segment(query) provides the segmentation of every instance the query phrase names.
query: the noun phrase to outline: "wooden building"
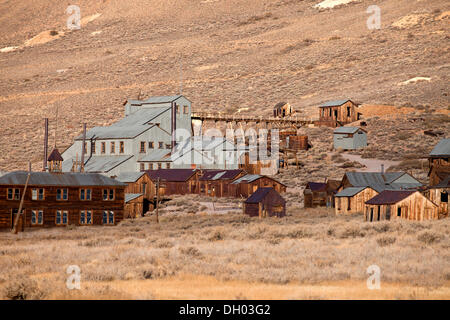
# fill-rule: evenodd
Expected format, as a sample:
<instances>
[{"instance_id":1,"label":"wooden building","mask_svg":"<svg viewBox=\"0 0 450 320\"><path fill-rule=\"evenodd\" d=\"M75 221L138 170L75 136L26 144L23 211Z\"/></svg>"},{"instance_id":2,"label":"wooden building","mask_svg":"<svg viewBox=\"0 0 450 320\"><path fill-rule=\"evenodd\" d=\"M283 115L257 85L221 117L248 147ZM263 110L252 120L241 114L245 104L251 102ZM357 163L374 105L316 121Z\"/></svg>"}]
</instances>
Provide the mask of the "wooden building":
<instances>
[{"instance_id":1,"label":"wooden building","mask_svg":"<svg viewBox=\"0 0 450 320\"><path fill-rule=\"evenodd\" d=\"M365 220L370 222L374 221L403 219L420 221L425 220L431 220L438 219L438 206L418 191L412 190L385 190L376 196L367 201L366 201L364 214L365 216Z\"/></svg>"},{"instance_id":2,"label":"wooden building","mask_svg":"<svg viewBox=\"0 0 450 320\"><path fill-rule=\"evenodd\" d=\"M153 204L154 194L151 193L151 189L150 187L152 183L149 176L144 172L123 172L118 175L115 179L127 185L125 189L125 199L131 199L133 205L127 205L127 200L125 207L125 217L132 216L130 217L143 216L147 211L151 211L153 208ZM126 211L127 210L135 208L139 211L133 212ZM136 203L140 201L142 202L139 205ZM137 195L142 195L139 197L135 196Z\"/></svg>"},{"instance_id":3,"label":"wooden building","mask_svg":"<svg viewBox=\"0 0 450 320\"><path fill-rule=\"evenodd\" d=\"M335 196L335 211L336 215L347 214L364 213L365 206L365 202L369 200L379 193L373 189L369 187L348 187L339 192Z\"/></svg>"},{"instance_id":4,"label":"wooden building","mask_svg":"<svg viewBox=\"0 0 450 320\"><path fill-rule=\"evenodd\" d=\"M262 187L264 188L259 188L249 197L244 201L243 206L243 213L248 215L252 217L257 216L260 218L272 217L273 216L280 217L284 217L286 214L286 202L284 198L273 188L269 187Z\"/></svg>"},{"instance_id":5,"label":"wooden building","mask_svg":"<svg viewBox=\"0 0 450 320\"><path fill-rule=\"evenodd\" d=\"M344 126L335 129L333 133L333 137L334 149L353 150L359 149L363 148L367 146L367 131L358 127L348 127Z\"/></svg>"},{"instance_id":6,"label":"wooden building","mask_svg":"<svg viewBox=\"0 0 450 320\"><path fill-rule=\"evenodd\" d=\"M131 193L126 193L125 196L124 214L124 218L135 218L139 216L143 216L146 211L144 211L144 195L140 193L135 194ZM152 207L153 209L153 204Z\"/></svg>"},{"instance_id":7,"label":"wooden building","mask_svg":"<svg viewBox=\"0 0 450 320\"><path fill-rule=\"evenodd\" d=\"M429 185L433 186L443 181L450 173L450 139L442 139L433 149L430 153L428 158L429 160L429 174L428 172L429 180Z\"/></svg>"},{"instance_id":8,"label":"wooden building","mask_svg":"<svg viewBox=\"0 0 450 320\"><path fill-rule=\"evenodd\" d=\"M282 193L286 191L286 185L283 184L272 178L265 176L254 174L246 174L233 181L229 186L230 196L247 198L259 188L268 187L274 188L277 192Z\"/></svg>"},{"instance_id":9,"label":"wooden building","mask_svg":"<svg viewBox=\"0 0 450 320\"><path fill-rule=\"evenodd\" d=\"M242 170L238 169L239 170L202 170L199 177L198 182L198 187L197 189L199 194L204 195L215 197L226 197L230 196L229 186L232 181L240 177L246 173Z\"/></svg>"},{"instance_id":10,"label":"wooden building","mask_svg":"<svg viewBox=\"0 0 450 320\"><path fill-rule=\"evenodd\" d=\"M320 126L338 127L359 120L361 116L357 109L358 108L358 104L348 99L338 100L326 102L319 106L319 121L316 123Z\"/></svg>"},{"instance_id":11,"label":"wooden building","mask_svg":"<svg viewBox=\"0 0 450 320\"><path fill-rule=\"evenodd\" d=\"M311 182L307 182L303 193L304 197L304 207L307 208L326 206L327 198L327 183Z\"/></svg>"},{"instance_id":12,"label":"wooden building","mask_svg":"<svg viewBox=\"0 0 450 320\"><path fill-rule=\"evenodd\" d=\"M446 175L448 176L439 183L433 186L428 187L424 194L428 198L439 207L439 215L442 217L448 217L450 212L449 203L450 181L450 175Z\"/></svg>"},{"instance_id":13,"label":"wooden building","mask_svg":"<svg viewBox=\"0 0 450 320\"><path fill-rule=\"evenodd\" d=\"M327 194L326 203L326 207L331 208L335 208L335 195L338 191L341 182L340 180L328 179L327 180L327 191L326 189Z\"/></svg>"},{"instance_id":14,"label":"wooden building","mask_svg":"<svg viewBox=\"0 0 450 320\"><path fill-rule=\"evenodd\" d=\"M294 111L290 104L286 102L280 102L275 105L273 111L273 116L276 117L285 117L290 115L294 113Z\"/></svg>"},{"instance_id":15,"label":"wooden building","mask_svg":"<svg viewBox=\"0 0 450 320\"><path fill-rule=\"evenodd\" d=\"M19 225L20 229L32 227L50 227L72 225L84 226L89 225L115 225L123 219L124 213L124 194L125 184L100 174L86 173L36 172L16 171L3 175L0 179L0 228L12 228L14 220L18 212L21 200L24 195L22 215L20 215ZM28 174L29 180L25 194L23 195ZM58 170L56 163L51 163L51 168Z\"/></svg>"},{"instance_id":16,"label":"wooden building","mask_svg":"<svg viewBox=\"0 0 450 320\"><path fill-rule=\"evenodd\" d=\"M181 195L188 194L193 194L198 193L197 184L198 186L198 178L200 174L200 171L195 169L159 169L157 170L150 170L146 172L149 177L151 181L150 188L150 193L152 196L156 196L156 184L159 178L160 183L159 190L159 196L161 197L173 195L177 194Z\"/></svg>"}]
</instances>

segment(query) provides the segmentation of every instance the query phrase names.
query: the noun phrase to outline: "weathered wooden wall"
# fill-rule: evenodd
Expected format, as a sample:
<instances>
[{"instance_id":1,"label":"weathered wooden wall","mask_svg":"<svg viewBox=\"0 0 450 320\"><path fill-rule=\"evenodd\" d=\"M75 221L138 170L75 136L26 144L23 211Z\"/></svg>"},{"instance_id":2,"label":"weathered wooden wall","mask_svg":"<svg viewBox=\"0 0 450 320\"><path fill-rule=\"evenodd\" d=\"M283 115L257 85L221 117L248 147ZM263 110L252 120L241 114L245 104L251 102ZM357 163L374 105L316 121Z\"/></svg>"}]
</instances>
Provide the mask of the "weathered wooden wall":
<instances>
[{"instance_id":1,"label":"weathered wooden wall","mask_svg":"<svg viewBox=\"0 0 450 320\"><path fill-rule=\"evenodd\" d=\"M365 202L377 195L379 193L369 187L351 197L335 197L335 211L336 215L345 214L364 213L365 206ZM348 206L350 202L350 207Z\"/></svg>"}]
</instances>

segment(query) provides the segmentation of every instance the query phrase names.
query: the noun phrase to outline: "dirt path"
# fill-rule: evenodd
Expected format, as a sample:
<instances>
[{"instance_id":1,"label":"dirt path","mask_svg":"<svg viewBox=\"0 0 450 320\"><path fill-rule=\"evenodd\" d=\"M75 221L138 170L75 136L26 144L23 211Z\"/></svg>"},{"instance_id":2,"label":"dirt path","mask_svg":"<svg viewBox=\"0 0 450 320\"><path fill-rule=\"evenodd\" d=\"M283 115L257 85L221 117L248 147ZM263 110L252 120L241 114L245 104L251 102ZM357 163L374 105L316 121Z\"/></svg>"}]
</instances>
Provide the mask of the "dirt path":
<instances>
[{"instance_id":1,"label":"dirt path","mask_svg":"<svg viewBox=\"0 0 450 320\"><path fill-rule=\"evenodd\" d=\"M397 165L401 162L397 161L382 160L376 159L367 159L363 158L359 155L357 155L342 153L342 157L348 160L358 162L364 165L366 168L361 169L360 171L367 172L377 172L381 170L381 166L383 163L384 167L384 170L387 170L389 167Z\"/></svg>"}]
</instances>

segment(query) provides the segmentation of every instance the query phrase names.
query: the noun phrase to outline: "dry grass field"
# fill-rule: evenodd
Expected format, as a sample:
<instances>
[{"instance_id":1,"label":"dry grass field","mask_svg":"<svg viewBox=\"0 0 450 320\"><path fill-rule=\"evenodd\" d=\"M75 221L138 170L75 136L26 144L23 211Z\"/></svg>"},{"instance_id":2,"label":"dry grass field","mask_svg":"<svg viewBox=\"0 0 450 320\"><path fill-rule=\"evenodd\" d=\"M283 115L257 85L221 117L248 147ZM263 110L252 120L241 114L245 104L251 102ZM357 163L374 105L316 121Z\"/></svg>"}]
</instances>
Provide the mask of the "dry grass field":
<instances>
[{"instance_id":1,"label":"dry grass field","mask_svg":"<svg viewBox=\"0 0 450 320\"><path fill-rule=\"evenodd\" d=\"M14 235L7 232L0 233L0 290L2 298L11 299L205 299L439 299L450 298L450 240L448 236L450 227L448 219L430 222L394 222L364 223L360 215L337 217L327 209L303 209L291 207L287 217L260 220L236 213L208 215L203 214L163 215L158 226L153 216L124 221L115 227L72 227L34 230ZM68 290L65 284L67 277L66 270L69 265L78 265L81 269L81 290ZM374 264L381 268L381 290L369 290L366 285L368 267Z\"/></svg>"}]
</instances>

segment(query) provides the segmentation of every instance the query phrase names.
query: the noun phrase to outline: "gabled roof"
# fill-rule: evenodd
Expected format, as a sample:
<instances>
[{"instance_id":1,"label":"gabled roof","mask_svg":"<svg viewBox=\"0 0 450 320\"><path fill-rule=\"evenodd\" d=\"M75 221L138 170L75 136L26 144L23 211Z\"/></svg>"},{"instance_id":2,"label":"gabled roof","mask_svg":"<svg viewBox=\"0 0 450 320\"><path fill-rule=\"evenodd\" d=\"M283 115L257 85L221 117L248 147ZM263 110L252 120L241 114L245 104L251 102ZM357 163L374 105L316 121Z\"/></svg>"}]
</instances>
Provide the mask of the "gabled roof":
<instances>
[{"instance_id":1,"label":"gabled roof","mask_svg":"<svg viewBox=\"0 0 450 320\"><path fill-rule=\"evenodd\" d=\"M326 191L327 185L326 183L312 182L307 182L306 187L306 189L311 189L311 191Z\"/></svg>"},{"instance_id":2,"label":"gabled roof","mask_svg":"<svg viewBox=\"0 0 450 320\"><path fill-rule=\"evenodd\" d=\"M146 172L122 172L116 177L116 181L117 180L124 183L131 183L135 182L141 178L145 173Z\"/></svg>"},{"instance_id":3,"label":"gabled roof","mask_svg":"<svg viewBox=\"0 0 450 320\"><path fill-rule=\"evenodd\" d=\"M89 140L94 138L97 139L129 139L134 138L138 136L153 127L155 125L145 125L135 124L137 125L123 126L117 126L113 125L108 127L95 127L91 129L86 132L86 139ZM74 139L77 140L82 140L84 136L80 135Z\"/></svg>"},{"instance_id":4,"label":"gabled roof","mask_svg":"<svg viewBox=\"0 0 450 320\"><path fill-rule=\"evenodd\" d=\"M339 127L334 130L334 134L353 134L357 132L359 130L363 130L361 131L367 132L363 129L358 127L353 127L347 126L349 127L344 126L343 127Z\"/></svg>"},{"instance_id":5,"label":"gabled roof","mask_svg":"<svg viewBox=\"0 0 450 320\"><path fill-rule=\"evenodd\" d=\"M57 148L55 148L51 153L48 158L48 161L64 161L64 160L59 152Z\"/></svg>"},{"instance_id":6,"label":"gabled roof","mask_svg":"<svg viewBox=\"0 0 450 320\"><path fill-rule=\"evenodd\" d=\"M366 200L366 204L376 205L393 204L394 204L408 197L418 191L412 190L413 191L399 190L385 190L376 196L367 201Z\"/></svg>"},{"instance_id":7,"label":"gabled roof","mask_svg":"<svg viewBox=\"0 0 450 320\"><path fill-rule=\"evenodd\" d=\"M124 196L125 199L125 203L127 203L144 195L140 193L126 193Z\"/></svg>"},{"instance_id":8,"label":"gabled roof","mask_svg":"<svg viewBox=\"0 0 450 320\"><path fill-rule=\"evenodd\" d=\"M339 187L341 183L341 180L339 180L327 179L327 190L330 191L336 192Z\"/></svg>"},{"instance_id":9,"label":"gabled roof","mask_svg":"<svg viewBox=\"0 0 450 320\"><path fill-rule=\"evenodd\" d=\"M196 170L194 169L159 169L157 170L147 170L146 172L152 181L156 181L158 177L159 178L163 181L172 182L184 182L188 180L195 174Z\"/></svg>"},{"instance_id":10,"label":"gabled roof","mask_svg":"<svg viewBox=\"0 0 450 320\"><path fill-rule=\"evenodd\" d=\"M92 173L79 173L71 172L61 173L39 172L31 172L29 183L30 186L126 186L126 185L116 180L100 174ZM24 171L17 171L8 173L0 178L0 185L25 185L28 172Z\"/></svg>"},{"instance_id":11,"label":"gabled roof","mask_svg":"<svg viewBox=\"0 0 450 320\"><path fill-rule=\"evenodd\" d=\"M255 181L263 177L262 175L256 174L247 174L237 179L230 184L248 183Z\"/></svg>"},{"instance_id":12,"label":"gabled roof","mask_svg":"<svg viewBox=\"0 0 450 320\"><path fill-rule=\"evenodd\" d=\"M391 190L408 189L418 187L420 187L422 184L416 180L418 183L396 183L395 181L404 175L409 175L405 172L387 172L383 173L379 172L346 172L345 176L346 176L350 184L354 187L364 187L368 186L377 191L378 192L385 190Z\"/></svg>"},{"instance_id":13,"label":"gabled roof","mask_svg":"<svg viewBox=\"0 0 450 320\"><path fill-rule=\"evenodd\" d=\"M351 197L359 193L367 188L368 187L348 187L344 189L336 194L335 197Z\"/></svg>"},{"instance_id":14,"label":"gabled roof","mask_svg":"<svg viewBox=\"0 0 450 320\"><path fill-rule=\"evenodd\" d=\"M288 103L286 102L281 102L277 103L274 107L274 109L278 109L282 107Z\"/></svg>"},{"instance_id":15,"label":"gabled roof","mask_svg":"<svg viewBox=\"0 0 450 320\"><path fill-rule=\"evenodd\" d=\"M203 175L201 176L199 180L205 181L206 180L230 180L235 178L244 171L240 169L236 169L234 170L207 170L203 171Z\"/></svg>"},{"instance_id":16,"label":"gabled roof","mask_svg":"<svg viewBox=\"0 0 450 320\"><path fill-rule=\"evenodd\" d=\"M262 201L274 188L270 187L261 187L263 188L259 188L251 195L245 201L245 203L258 203Z\"/></svg>"},{"instance_id":17,"label":"gabled roof","mask_svg":"<svg viewBox=\"0 0 450 320\"><path fill-rule=\"evenodd\" d=\"M349 101L352 101L349 99L343 99L339 100L335 100L329 101L324 103L319 106L321 109L321 107L325 107L340 106Z\"/></svg>"},{"instance_id":18,"label":"gabled roof","mask_svg":"<svg viewBox=\"0 0 450 320\"><path fill-rule=\"evenodd\" d=\"M435 157L439 158L440 157L450 157L450 138L446 138L448 139L443 139L439 141L437 145L435 146L431 152L430 151L429 157L433 158Z\"/></svg>"}]
</instances>

